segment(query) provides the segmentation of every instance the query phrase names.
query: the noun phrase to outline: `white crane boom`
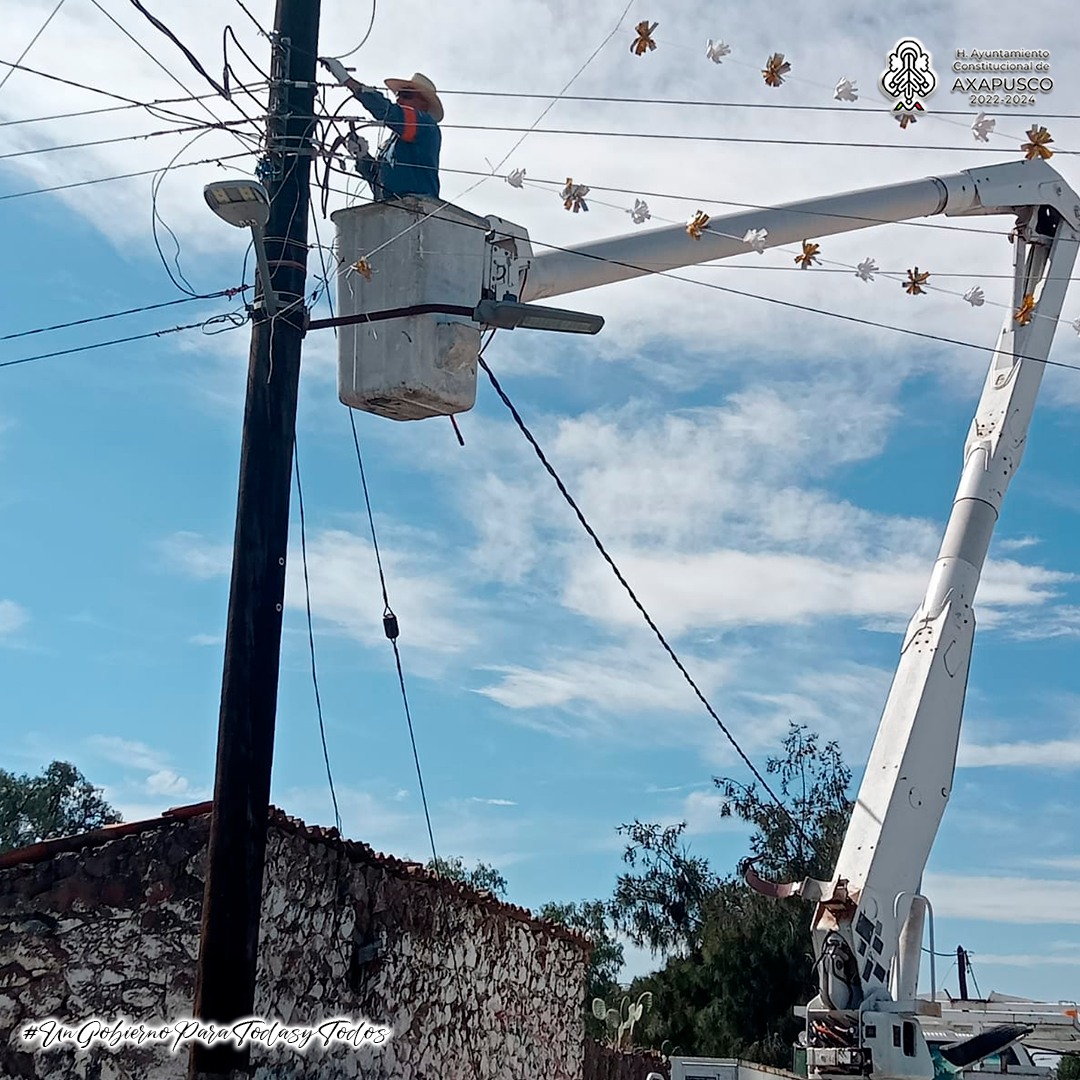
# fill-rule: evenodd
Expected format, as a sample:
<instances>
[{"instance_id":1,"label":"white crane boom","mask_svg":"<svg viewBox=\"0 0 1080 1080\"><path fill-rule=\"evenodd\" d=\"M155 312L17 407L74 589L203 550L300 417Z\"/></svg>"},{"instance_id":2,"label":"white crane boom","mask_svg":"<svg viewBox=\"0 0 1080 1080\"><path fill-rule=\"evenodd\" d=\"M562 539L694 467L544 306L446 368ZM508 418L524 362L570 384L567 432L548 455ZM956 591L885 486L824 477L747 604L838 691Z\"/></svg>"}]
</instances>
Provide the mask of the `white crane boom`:
<instances>
[{"instance_id":1,"label":"white crane boom","mask_svg":"<svg viewBox=\"0 0 1080 1080\"><path fill-rule=\"evenodd\" d=\"M341 263L364 268L370 254L404 240L401 270L360 288L344 275L339 278L339 301L348 330L339 337L339 390L344 403L400 419L465 410L475 398L477 322L513 326L524 309L538 326L568 314L527 302L746 253L751 229L768 247L932 215L1014 215L1012 296L965 447L960 482L925 597L907 628L897 669L832 880L774 885L748 874L756 889L778 896L799 894L818 903L813 923L820 994L807 1007L807 1052L811 1078L870 1075L877 1080L927 1080L935 1074L930 1052L915 1018L917 981L926 901L919 894L922 876L952 785L974 632L976 591L1004 494L1022 458L1032 413L1080 240L1080 199L1053 168L1039 159L987 166L963 172L712 218L697 240L682 226L641 231L577 247L534 254L524 228L420 199L337 211Z\"/></svg>"}]
</instances>

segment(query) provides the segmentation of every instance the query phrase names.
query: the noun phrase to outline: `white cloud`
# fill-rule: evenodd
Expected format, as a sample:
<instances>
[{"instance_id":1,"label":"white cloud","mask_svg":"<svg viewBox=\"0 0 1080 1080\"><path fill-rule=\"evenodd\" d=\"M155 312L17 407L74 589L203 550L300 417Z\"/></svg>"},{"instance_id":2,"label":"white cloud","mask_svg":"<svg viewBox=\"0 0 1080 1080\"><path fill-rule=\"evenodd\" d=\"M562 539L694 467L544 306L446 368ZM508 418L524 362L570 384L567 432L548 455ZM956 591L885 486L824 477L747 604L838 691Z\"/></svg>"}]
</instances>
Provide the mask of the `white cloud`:
<instances>
[{"instance_id":1,"label":"white cloud","mask_svg":"<svg viewBox=\"0 0 1080 1080\"><path fill-rule=\"evenodd\" d=\"M931 872L925 876L924 891L933 904L936 916L1011 924L1080 924L1080 881L998 876L976 876Z\"/></svg>"},{"instance_id":2,"label":"white cloud","mask_svg":"<svg viewBox=\"0 0 1080 1080\"><path fill-rule=\"evenodd\" d=\"M469 798L471 802L478 803L486 805L502 807L512 807L518 805L516 801L500 798L474 797Z\"/></svg>"},{"instance_id":3,"label":"white cloud","mask_svg":"<svg viewBox=\"0 0 1080 1080\"><path fill-rule=\"evenodd\" d=\"M153 773L146 778L145 785L148 793L172 796L186 796L191 794L191 785L189 780L170 769L162 769Z\"/></svg>"},{"instance_id":4,"label":"white cloud","mask_svg":"<svg viewBox=\"0 0 1080 1080\"><path fill-rule=\"evenodd\" d=\"M5 599L0 601L0 639L13 636L29 622L29 614L24 607L11 600Z\"/></svg>"},{"instance_id":5,"label":"white cloud","mask_svg":"<svg viewBox=\"0 0 1080 1080\"><path fill-rule=\"evenodd\" d=\"M1027 968L1042 968L1048 965L1060 965L1080 968L1080 954L1068 955L1056 952L1051 954L997 954L980 952L977 959L980 964Z\"/></svg>"},{"instance_id":6,"label":"white cloud","mask_svg":"<svg viewBox=\"0 0 1080 1080\"><path fill-rule=\"evenodd\" d=\"M106 786L106 796L126 820L137 820L156 816L179 801L186 803L202 801L210 797L211 791L199 787L173 768L167 754L141 741L125 739L117 736L95 735L86 740L88 747L96 756L126 770L144 774L136 779L128 777ZM162 797L162 802L154 803L146 797Z\"/></svg>"},{"instance_id":7,"label":"white cloud","mask_svg":"<svg viewBox=\"0 0 1080 1080\"><path fill-rule=\"evenodd\" d=\"M90 747L98 756L112 763L131 767L135 769L150 772L158 772L166 767L166 756L146 743L122 738L116 736L94 735L87 740Z\"/></svg>"},{"instance_id":8,"label":"white cloud","mask_svg":"<svg viewBox=\"0 0 1080 1080\"><path fill-rule=\"evenodd\" d=\"M1007 768L1080 769L1080 737L1072 739L1060 739L1041 742L1003 742L991 745L984 745L962 742L958 756L958 768L1003 767Z\"/></svg>"},{"instance_id":9,"label":"white cloud","mask_svg":"<svg viewBox=\"0 0 1080 1080\"><path fill-rule=\"evenodd\" d=\"M398 618L402 636L413 647L438 654L458 654L475 643L478 636L473 620L479 606L442 573L429 568L432 556L417 545L410 548L394 546L392 536L383 535L380 549L393 609ZM331 529L308 536L308 568L313 613L340 632L365 644L386 647L382 620L383 607L373 548L369 541L345 530ZM290 553L285 606L302 610L305 604L301 556L297 545Z\"/></svg>"},{"instance_id":10,"label":"white cloud","mask_svg":"<svg viewBox=\"0 0 1080 1080\"><path fill-rule=\"evenodd\" d=\"M232 557L232 546L209 541L199 534L180 530L159 543L159 550L169 567L197 580L208 580L228 575L231 569Z\"/></svg>"}]
</instances>

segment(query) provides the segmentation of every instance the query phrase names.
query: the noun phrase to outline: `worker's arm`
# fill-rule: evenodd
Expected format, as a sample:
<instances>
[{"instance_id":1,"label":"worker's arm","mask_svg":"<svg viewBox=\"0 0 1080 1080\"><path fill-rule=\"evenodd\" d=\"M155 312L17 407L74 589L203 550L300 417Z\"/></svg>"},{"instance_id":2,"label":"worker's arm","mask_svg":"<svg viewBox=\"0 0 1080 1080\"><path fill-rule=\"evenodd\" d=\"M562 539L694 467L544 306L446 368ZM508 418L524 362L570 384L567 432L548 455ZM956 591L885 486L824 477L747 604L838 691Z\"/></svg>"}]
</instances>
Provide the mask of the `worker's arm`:
<instances>
[{"instance_id":1,"label":"worker's arm","mask_svg":"<svg viewBox=\"0 0 1080 1080\"><path fill-rule=\"evenodd\" d=\"M351 78L344 84L352 94L377 121L384 123L405 142L411 142L416 139L420 111L411 106L401 106L391 101L378 90L368 87Z\"/></svg>"},{"instance_id":2,"label":"worker's arm","mask_svg":"<svg viewBox=\"0 0 1080 1080\"><path fill-rule=\"evenodd\" d=\"M420 112L412 106L401 106L391 101L379 90L366 86L350 76L340 61L333 58L325 58L320 61L333 76L357 98L368 112L378 121L385 124L406 143L416 140Z\"/></svg>"}]
</instances>

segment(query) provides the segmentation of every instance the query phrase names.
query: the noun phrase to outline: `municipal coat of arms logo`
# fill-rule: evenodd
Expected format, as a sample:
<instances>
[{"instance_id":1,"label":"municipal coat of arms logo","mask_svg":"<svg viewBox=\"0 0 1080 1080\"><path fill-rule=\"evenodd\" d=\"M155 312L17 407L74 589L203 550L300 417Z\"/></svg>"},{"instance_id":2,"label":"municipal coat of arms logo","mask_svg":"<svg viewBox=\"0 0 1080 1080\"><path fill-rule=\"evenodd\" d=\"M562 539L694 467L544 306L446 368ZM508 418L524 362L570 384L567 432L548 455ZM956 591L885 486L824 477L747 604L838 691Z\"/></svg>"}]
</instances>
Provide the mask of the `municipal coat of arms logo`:
<instances>
[{"instance_id":1,"label":"municipal coat of arms logo","mask_svg":"<svg viewBox=\"0 0 1080 1080\"><path fill-rule=\"evenodd\" d=\"M898 42L894 49L887 56L886 67L878 82L886 96L897 100L893 111L910 113L924 110L921 100L929 96L937 86L937 77L931 66L931 55L916 38L907 38Z\"/></svg>"}]
</instances>

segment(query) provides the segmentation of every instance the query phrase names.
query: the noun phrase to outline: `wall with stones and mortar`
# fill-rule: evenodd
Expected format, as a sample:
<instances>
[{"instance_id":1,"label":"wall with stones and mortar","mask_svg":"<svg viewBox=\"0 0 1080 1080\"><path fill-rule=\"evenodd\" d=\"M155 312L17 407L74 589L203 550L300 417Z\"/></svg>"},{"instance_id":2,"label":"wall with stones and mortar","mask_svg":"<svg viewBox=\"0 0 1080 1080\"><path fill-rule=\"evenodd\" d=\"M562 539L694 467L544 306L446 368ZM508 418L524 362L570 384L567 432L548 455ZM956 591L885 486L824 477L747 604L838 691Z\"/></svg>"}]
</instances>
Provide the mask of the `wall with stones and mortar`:
<instances>
[{"instance_id":1,"label":"wall with stones and mortar","mask_svg":"<svg viewBox=\"0 0 1080 1080\"><path fill-rule=\"evenodd\" d=\"M584 1037L581 1010L588 950L580 938L462 885L435 879L418 866L379 856L363 845L345 844L277 814L269 832L256 1015L310 1027L340 1015L392 1026L396 1036L380 1047L252 1051L258 1080L364 1076L373 1080L581 1080ZM29 1021L53 1015L68 1024L95 1016L160 1024L192 1013L208 817L157 824L151 829L0 870L0 1077L92 1080L183 1080L188 1056L151 1045L119 1051L27 1050L17 1037Z\"/></svg>"}]
</instances>

